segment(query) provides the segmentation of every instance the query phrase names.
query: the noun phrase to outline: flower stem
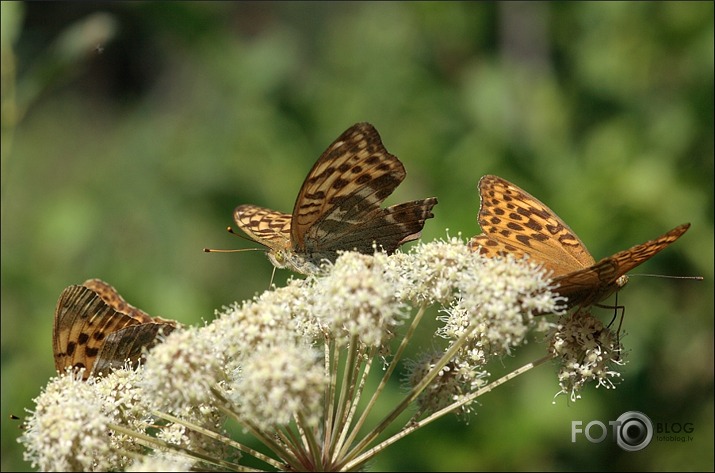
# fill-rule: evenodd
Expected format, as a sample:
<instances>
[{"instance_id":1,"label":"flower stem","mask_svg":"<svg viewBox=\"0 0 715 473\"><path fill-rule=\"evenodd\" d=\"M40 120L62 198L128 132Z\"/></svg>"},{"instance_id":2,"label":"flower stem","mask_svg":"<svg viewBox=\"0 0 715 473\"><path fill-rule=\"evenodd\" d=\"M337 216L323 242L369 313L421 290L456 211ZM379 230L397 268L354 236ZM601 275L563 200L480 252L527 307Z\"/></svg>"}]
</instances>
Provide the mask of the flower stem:
<instances>
[{"instance_id":1,"label":"flower stem","mask_svg":"<svg viewBox=\"0 0 715 473\"><path fill-rule=\"evenodd\" d=\"M505 375L482 388L475 391L467 396L463 399L444 408L419 421L413 423L409 425L404 429L390 438L382 442L344 465L344 470L352 470L358 468L365 462L381 451L398 440L427 425L437 419L445 415L458 409L464 405L471 402L478 397L491 391L497 387L518 376L554 358L554 355L547 355L537 360L529 363Z\"/></svg>"}]
</instances>

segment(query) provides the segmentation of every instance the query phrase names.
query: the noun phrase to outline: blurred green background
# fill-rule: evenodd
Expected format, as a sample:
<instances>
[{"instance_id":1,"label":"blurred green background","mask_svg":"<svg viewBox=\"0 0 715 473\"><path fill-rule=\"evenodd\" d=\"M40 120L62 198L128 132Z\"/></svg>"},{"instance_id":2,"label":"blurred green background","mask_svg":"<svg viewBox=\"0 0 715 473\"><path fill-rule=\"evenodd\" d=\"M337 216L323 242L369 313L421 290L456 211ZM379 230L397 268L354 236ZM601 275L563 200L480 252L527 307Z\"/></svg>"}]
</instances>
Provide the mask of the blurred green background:
<instances>
[{"instance_id":1,"label":"blurred green background","mask_svg":"<svg viewBox=\"0 0 715 473\"><path fill-rule=\"evenodd\" d=\"M22 415L54 371L50 332L56 300L64 287L95 276L110 282L132 303L151 313L194 325L213 318L214 309L266 289L273 268L262 253L204 254L201 248L241 248L256 246L225 233L236 204L251 203L289 212L305 175L325 147L352 123L369 120L380 132L387 149L402 160L409 174L388 204L435 195L440 200L422 235L425 241L460 232L465 238L477 233L478 179L489 172L511 180L548 204L578 233L596 259L650 239L685 221L693 226L682 239L634 272L705 276L704 282L634 277L617 300L627 306L624 342L631 354L617 390L589 388L575 405L553 396L558 390L554 366L543 366L481 398L477 413L466 424L447 417L392 446L369 467L390 470L713 470L713 2L614 3L210 3L2 3L2 470L29 470L16 439L20 433L10 414ZM662 425L693 423L692 442L655 442L643 451L628 454L612 443L571 442L571 421L614 420L627 410L640 410ZM496 374L541 356L544 345L533 344L493 367ZM289 273L279 270L276 282L282 285ZM596 311L607 322L611 311Z\"/></svg>"}]
</instances>

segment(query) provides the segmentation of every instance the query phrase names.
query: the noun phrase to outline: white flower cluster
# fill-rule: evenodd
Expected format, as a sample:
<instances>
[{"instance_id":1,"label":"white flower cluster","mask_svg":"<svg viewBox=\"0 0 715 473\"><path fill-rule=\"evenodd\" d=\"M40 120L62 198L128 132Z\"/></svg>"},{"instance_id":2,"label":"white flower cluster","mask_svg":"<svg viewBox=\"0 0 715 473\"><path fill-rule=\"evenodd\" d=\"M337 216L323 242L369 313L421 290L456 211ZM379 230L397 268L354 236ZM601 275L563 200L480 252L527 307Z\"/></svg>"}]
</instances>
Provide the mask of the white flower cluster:
<instances>
[{"instance_id":1,"label":"white flower cluster","mask_svg":"<svg viewBox=\"0 0 715 473\"><path fill-rule=\"evenodd\" d=\"M550 291L550 281L538 266L526 260L518 260L510 256L503 258L491 259L471 251L456 239L415 246L411 253L393 261L398 275L396 286L406 298L417 301L437 301L443 305L443 315L438 318L444 323L435 335L461 345L450 361L439 369L439 374L417 400L423 412L436 411L452 402L457 402L485 384L487 375L484 366L491 356L498 356L509 353L512 347L522 344L530 330L545 331L551 327L545 317L533 317L538 314L561 312L559 304L561 298ZM441 357L436 353L429 353L410 365L409 380L412 386L416 385ZM468 411L468 405L462 409Z\"/></svg>"},{"instance_id":2,"label":"white flower cluster","mask_svg":"<svg viewBox=\"0 0 715 473\"><path fill-rule=\"evenodd\" d=\"M485 384L486 371L480 371L474 368L483 364L483 359L476 363L472 360L465 362L458 356L441 368L435 378L420 394L416 400L419 415L436 412L456 402L464 401L471 391L472 392ZM407 375L404 380L407 387L412 388L422 381L435 366L442 357L443 353L438 352L424 353L418 360L409 360L407 364ZM465 404L461 409L464 414L471 411L469 404Z\"/></svg>"},{"instance_id":3,"label":"white flower cluster","mask_svg":"<svg viewBox=\"0 0 715 473\"><path fill-rule=\"evenodd\" d=\"M344 253L329 270L330 277L316 278L313 287L315 291L313 313L326 327L331 337L340 345L346 345L355 339L364 346L388 348L385 346L394 335L394 330L408 314L405 305L400 302L386 276L388 256L383 253L376 253L373 257L356 253Z\"/></svg>"},{"instance_id":4,"label":"white flower cluster","mask_svg":"<svg viewBox=\"0 0 715 473\"><path fill-rule=\"evenodd\" d=\"M269 431L276 426L286 425L290 423L293 415L304 415L306 425L316 427L320 419L320 408L323 401L323 393L329 380L326 376L315 351L305 346L285 344L259 348L244 360L243 375L235 383L231 398L238 410L238 415L264 431Z\"/></svg>"},{"instance_id":5,"label":"white flower cluster","mask_svg":"<svg viewBox=\"0 0 715 473\"><path fill-rule=\"evenodd\" d=\"M517 260L510 255L504 258L491 259L472 253L472 270L463 274L456 284L459 295L446 311L446 316L442 318L445 324L439 334L449 339L457 338L466 328L476 325L477 329L471 337L472 347L486 350L489 355L508 354L511 348L521 344L529 331L533 329L544 331L550 327L545 317L533 317L538 314L560 312L559 299L550 289L550 281L537 265L526 260Z\"/></svg>"},{"instance_id":6,"label":"white flower cluster","mask_svg":"<svg viewBox=\"0 0 715 473\"><path fill-rule=\"evenodd\" d=\"M121 469L129 464L128 452L139 452L143 448L132 439L110 429L111 424L122 424L133 430L142 431L149 426L146 406L138 407L136 373L130 370L120 370L103 379L90 378L89 382L83 382L81 374L65 373L51 379L41 395L36 398L36 409L26 421L20 441L26 445L25 459L42 471L107 471Z\"/></svg>"},{"instance_id":7,"label":"white flower cluster","mask_svg":"<svg viewBox=\"0 0 715 473\"><path fill-rule=\"evenodd\" d=\"M143 457L142 461L133 463L130 467L125 470L128 472L135 472L139 473L144 472L164 472L168 473L173 472L183 472L190 471L193 462L190 461L185 458L177 456L171 457L167 457L164 455L160 454L158 455L147 455Z\"/></svg>"},{"instance_id":8,"label":"white flower cluster","mask_svg":"<svg viewBox=\"0 0 715 473\"><path fill-rule=\"evenodd\" d=\"M195 465L187 457L225 469L238 469L226 450L248 452L274 469L330 470L359 467L365 459L342 443L359 432L362 419L353 425L350 421L359 403L372 357L395 352L394 359L384 358L390 374L428 305L437 304L444 314L434 340L443 347L408 364L410 372L400 374L413 388L412 397L395 408L403 410L414 400L424 415L460 401L471 402L470 394L486 384L485 362L494 355L502 355L523 342L529 330L549 327L545 319L533 315L558 311L559 297L550 291L549 282L540 269L524 261L511 258L489 259L470 251L463 242L453 239L414 246L409 253L363 255L347 251L317 274L222 309L215 320L204 327L175 331L149 353L145 365L136 370L118 370L106 377L83 383L68 375L55 378L39 398L21 440L26 446L27 458L43 470L100 470L128 468L134 457L126 455L148 445L155 452L141 462L141 468L169 469ZM274 452L274 458L237 446L221 428L226 416L236 420ZM391 342L408 322L397 352ZM151 424L158 429L150 437L145 433ZM368 442L354 442L363 450ZM375 393L382 391L387 375Z\"/></svg>"},{"instance_id":9,"label":"white flower cluster","mask_svg":"<svg viewBox=\"0 0 715 473\"><path fill-rule=\"evenodd\" d=\"M225 379L223 368L223 355L211 338L206 336L208 331L205 327L200 329L192 328L173 332L164 342L153 349L146 361L142 386L155 409L173 411L213 403L214 396L211 390Z\"/></svg>"},{"instance_id":10,"label":"white flower cluster","mask_svg":"<svg viewBox=\"0 0 715 473\"><path fill-rule=\"evenodd\" d=\"M617 336L599 320L593 317L588 311L580 310L573 314L562 318L551 338L550 351L558 361L560 368L558 376L561 391L557 394L568 394L571 401L575 401L581 397L579 393L587 382L595 381L597 386L603 386L607 389L615 387L612 379L621 375L611 367L624 364L621 355L622 350Z\"/></svg>"},{"instance_id":11,"label":"white flower cluster","mask_svg":"<svg viewBox=\"0 0 715 473\"><path fill-rule=\"evenodd\" d=\"M483 259L470 250L464 243L454 236L447 241L438 241L414 246L409 253L398 253L392 256L388 263L389 267L387 276L391 281L394 294L398 299L418 304L424 303L431 304L436 302L446 306L454 299L458 281L467 274L478 270L471 264L476 258Z\"/></svg>"}]
</instances>

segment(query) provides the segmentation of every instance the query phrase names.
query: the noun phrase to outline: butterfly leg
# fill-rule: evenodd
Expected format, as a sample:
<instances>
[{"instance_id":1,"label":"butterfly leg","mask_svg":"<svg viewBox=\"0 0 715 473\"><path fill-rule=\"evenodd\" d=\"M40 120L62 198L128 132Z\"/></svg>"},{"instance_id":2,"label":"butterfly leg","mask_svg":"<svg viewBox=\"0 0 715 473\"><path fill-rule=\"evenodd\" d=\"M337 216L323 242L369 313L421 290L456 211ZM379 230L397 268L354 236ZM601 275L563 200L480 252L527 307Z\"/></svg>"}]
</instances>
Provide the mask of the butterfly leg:
<instances>
[{"instance_id":1,"label":"butterfly leg","mask_svg":"<svg viewBox=\"0 0 715 473\"><path fill-rule=\"evenodd\" d=\"M619 348L621 346L620 341L620 335L625 315L625 305L618 305L618 291L615 294L615 304L612 306L609 305L595 304L594 305L601 308L609 309L613 309L614 311L613 317L607 326L609 328L611 327L617 318L619 318L619 322L618 327L616 333L616 343ZM619 309L620 311L620 318L619 315Z\"/></svg>"}]
</instances>

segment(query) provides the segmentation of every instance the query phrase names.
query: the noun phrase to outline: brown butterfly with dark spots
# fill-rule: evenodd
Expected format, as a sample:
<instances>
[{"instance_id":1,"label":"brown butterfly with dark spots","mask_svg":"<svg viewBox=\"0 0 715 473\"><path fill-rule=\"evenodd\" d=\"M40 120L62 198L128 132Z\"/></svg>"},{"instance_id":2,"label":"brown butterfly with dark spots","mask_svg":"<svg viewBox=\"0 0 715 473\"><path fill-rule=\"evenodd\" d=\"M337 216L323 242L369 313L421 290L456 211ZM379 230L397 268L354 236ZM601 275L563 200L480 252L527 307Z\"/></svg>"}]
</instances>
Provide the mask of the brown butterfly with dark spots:
<instances>
[{"instance_id":1,"label":"brown butterfly with dark spots","mask_svg":"<svg viewBox=\"0 0 715 473\"><path fill-rule=\"evenodd\" d=\"M376 129L368 123L358 123L349 128L335 140L319 158L308 174L297 197L292 215L252 205L241 205L234 210L234 218L239 228L255 241L268 248L268 256L275 267L288 267L297 272L308 274L316 272L322 260L334 262L341 250L372 254L376 248L391 254L402 244L419 238L426 219L433 217L431 210L438 201L435 197L417 200L382 208L381 204L405 178L406 172L401 162L386 150Z\"/></svg>"},{"instance_id":2,"label":"brown butterfly with dark spots","mask_svg":"<svg viewBox=\"0 0 715 473\"><path fill-rule=\"evenodd\" d=\"M578 236L546 205L516 185L494 175L486 175L479 181L480 205L478 221L483 233L472 238L468 244L471 249L490 257L508 254L530 258L552 272L553 281L557 286L555 291L568 299L568 307L594 305L621 289L628 281L627 272L643 263L673 243L689 229L690 223L683 224L654 239L620 252L596 262Z\"/></svg>"},{"instance_id":3,"label":"brown butterfly with dark spots","mask_svg":"<svg viewBox=\"0 0 715 473\"><path fill-rule=\"evenodd\" d=\"M180 326L176 321L150 316L143 311L127 303L112 286L99 279L90 279L79 285L72 285L63 290L57 303L54 320L53 335L53 344L55 367L58 372L63 373L69 366L77 370L84 368L83 379L87 380L91 374L97 376L123 366L127 360L133 365L138 364L146 351L160 341L160 334L167 335Z\"/></svg>"}]
</instances>

